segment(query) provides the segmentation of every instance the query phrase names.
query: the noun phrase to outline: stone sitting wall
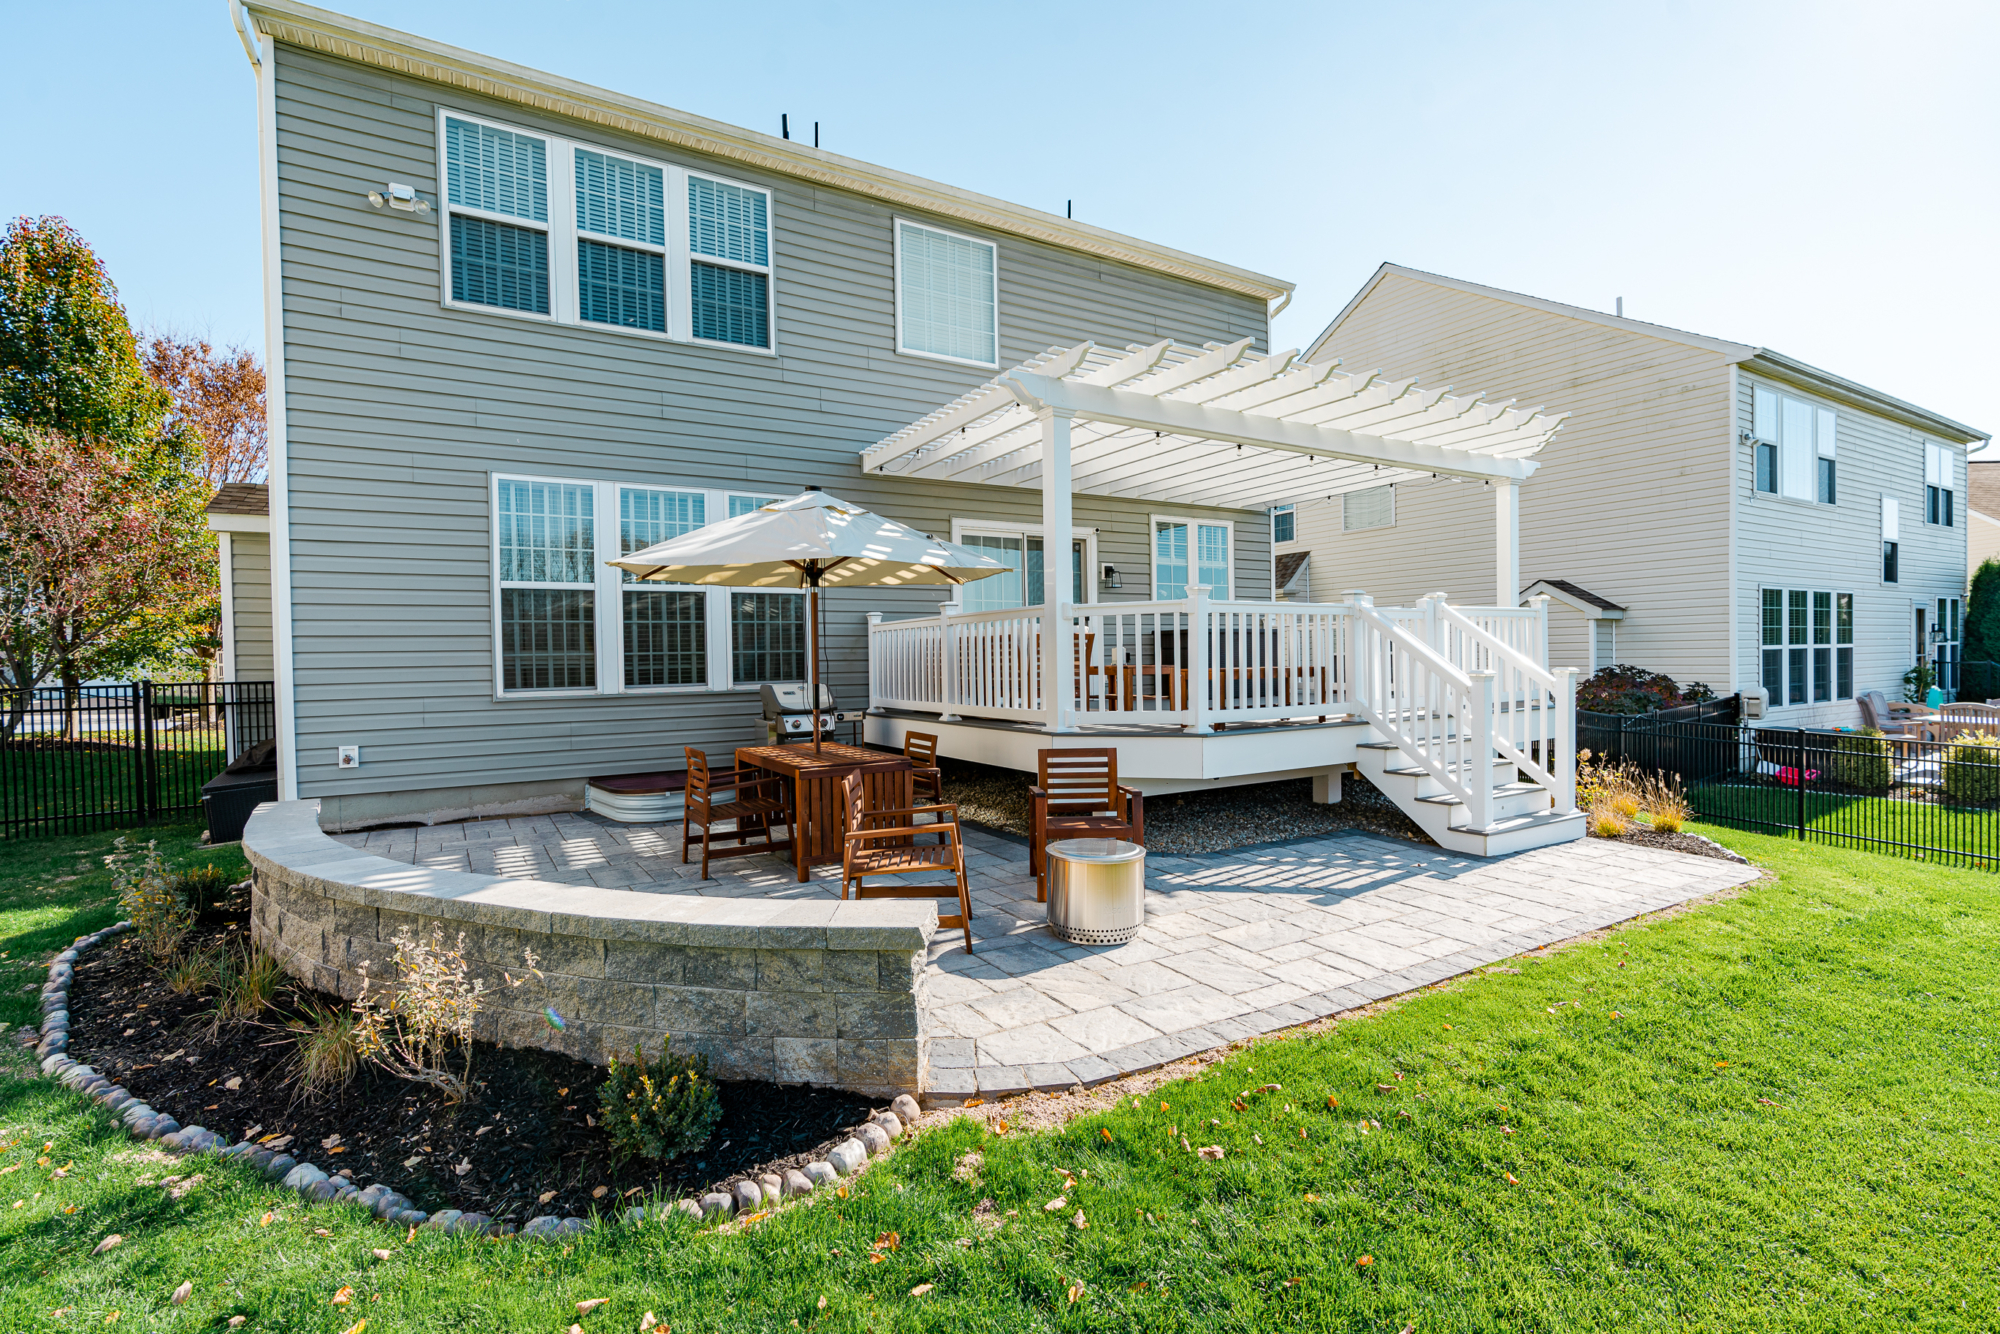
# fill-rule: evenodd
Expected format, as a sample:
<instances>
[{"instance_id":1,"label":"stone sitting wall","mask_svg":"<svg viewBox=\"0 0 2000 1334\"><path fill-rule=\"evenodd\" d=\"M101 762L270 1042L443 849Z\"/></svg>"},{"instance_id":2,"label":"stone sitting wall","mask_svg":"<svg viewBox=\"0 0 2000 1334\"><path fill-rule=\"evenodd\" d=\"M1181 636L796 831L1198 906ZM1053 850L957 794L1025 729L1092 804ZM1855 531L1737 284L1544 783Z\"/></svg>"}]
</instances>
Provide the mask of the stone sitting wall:
<instances>
[{"instance_id":1,"label":"stone sitting wall","mask_svg":"<svg viewBox=\"0 0 2000 1334\"><path fill-rule=\"evenodd\" d=\"M936 905L926 900L833 901L718 898L591 888L417 867L356 851L322 833L314 800L258 807L245 832L243 846L253 869L253 934L290 974L318 990L351 999L361 990L363 962L376 987L393 977L393 939L402 928L426 938L440 926L449 945L463 935L465 953L486 986L476 1035L503 1046L550 1048L600 1065L643 1040L650 1052L670 1033L675 1050L706 1053L714 1077L834 1087L886 1098L927 1083L925 948L936 929ZM502 974L523 977L523 950L533 950L542 976L511 988Z\"/></svg>"}]
</instances>

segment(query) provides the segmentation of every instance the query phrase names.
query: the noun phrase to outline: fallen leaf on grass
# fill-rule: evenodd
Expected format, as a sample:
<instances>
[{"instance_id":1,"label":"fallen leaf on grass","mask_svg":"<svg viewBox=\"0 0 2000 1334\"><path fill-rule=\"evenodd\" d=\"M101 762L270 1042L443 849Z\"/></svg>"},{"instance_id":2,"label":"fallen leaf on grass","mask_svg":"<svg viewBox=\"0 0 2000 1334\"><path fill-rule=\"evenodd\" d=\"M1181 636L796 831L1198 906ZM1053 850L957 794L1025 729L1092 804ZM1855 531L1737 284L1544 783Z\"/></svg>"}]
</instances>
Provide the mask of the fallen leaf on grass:
<instances>
[{"instance_id":1,"label":"fallen leaf on grass","mask_svg":"<svg viewBox=\"0 0 2000 1334\"><path fill-rule=\"evenodd\" d=\"M1084 1212L1080 1208L1075 1214L1072 1220L1073 1226L1079 1230L1083 1230L1087 1228L1088 1224Z\"/></svg>"},{"instance_id":2,"label":"fallen leaf on grass","mask_svg":"<svg viewBox=\"0 0 2000 1334\"><path fill-rule=\"evenodd\" d=\"M1078 1301L1083 1291L1082 1285L1072 1285L1068 1290L1067 1294L1068 1302L1072 1304Z\"/></svg>"},{"instance_id":3,"label":"fallen leaf on grass","mask_svg":"<svg viewBox=\"0 0 2000 1334\"><path fill-rule=\"evenodd\" d=\"M170 1298L170 1303L176 1306L185 1304L192 1295L193 1287L192 1281L188 1280L181 1283L173 1292Z\"/></svg>"},{"instance_id":4,"label":"fallen leaf on grass","mask_svg":"<svg viewBox=\"0 0 2000 1334\"><path fill-rule=\"evenodd\" d=\"M341 1306L350 1304L354 1296L354 1289L350 1286L342 1286L331 1299L330 1304Z\"/></svg>"},{"instance_id":5,"label":"fallen leaf on grass","mask_svg":"<svg viewBox=\"0 0 2000 1334\"><path fill-rule=\"evenodd\" d=\"M931 1283L924 1283L913 1287L910 1291L911 1297L917 1297L922 1296L932 1291L935 1285Z\"/></svg>"},{"instance_id":6,"label":"fallen leaf on grass","mask_svg":"<svg viewBox=\"0 0 2000 1334\"><path fill-rule=\"evenodd\" d=\"M653 1312L647 1311L641 1316L638 1328L638 1334L649 1334L657 1328L664 1334L666 1334L666 1327L660 1323Z\"/></svg>"},{"instance_id":7,"label":"fallen leaf on grass","mask_svg":"<svg viewBox=\"0 0 2000 1334\"><path fill-rule=\"evenodd\" d=\"M868 1262L872 1264L881 1263L886 1259L880 1252L871 1252L868 1256Z\"/></svg>"},{"instance_id":8,"label":"fallen leaf on grass","mask_svg":"<svg viewBox=\"0 0 2000 1334\"><path fill-rule=\"evenodd\" d=\"M1100 1128L1100 1134L1106 1142L1112 1142L1113 1138L1108 1129Z\"/></svg>"},{"instance_id":9,"label":"fallen leaf on grass","mask_svg":"<svg viewBox=\"0 0 2000 1334\"><path fill-rule=\"evenodd\" d=\"M1717 1061L1714 1068L1720 1069L1725 1068L1729 1065L1729 1061Z\"/></svg>"},{"instance_id":10,"label":"fallen leaf on grass","mask_svg":"<svg viewBox=\"0 0 2000 1334\"><path fill-rule=\"evenodd\" d=\"M385 1261L391 1258L393 1251L383 1248L373 1248L372 1253L378 1260Z\"/></svg>"},{"instance_id":11,"label":"fallen leaf on grass","mask_svg":"<svg viewBox=\"0 0 2000 1334\"><path fill-rule=\"evenodd\" d=\"M1356 1266L1364 1268L1374 1265L1374 1258L1370 1255L1363 1255L1358 1257L1355 1262Z\"/></svg>"},{"instance_id":12,"label":"fallen leaf on grass","mask_svg":"<svg viewBox=\"0 0 2000 1334\"><path fill-rule=\"evenodd\" d=\"M1200 1158L1210 1161L1220 1161L1224 1156L1224 1149L1218 1145L1202 1146L1197 1152Z\"/></svg>"},{"instance_id":13,"label":"fallen leaf on grass","mask_svg":"<svg viewBox=\"0 0 2000 1334\"><path fill-rule=\"evenodd\" d=\"M120 1234L110 1234L98 1243L92 1252L92 1256L100 1254L122 1243L123 1239Z\"/></svg>"},{"instance_id":14,"label":"fallen leaf on grass","mask_svg":"<svg viewBox=\"0 0 2000 1334\"><path fill-rule=\"evenodd\" d=\"M1009 1129L1009 1123L1003 1119L997 1119L990 1123L994 1134L1001 1135L1005 1135Z\"/></svg>"},{"instance_id":15,"label":"fallen leaf on grass","mask_svg":"<svg viewBox=\"0 0 2000 1334\"><path fill-rule=\"evenodd\" d=\"M1327 1099L1327 1105L1328 1109L1337 1109L1340 1105L1339 1101L1336 1096L1329 1095Z\"/></svg>"},{"instance_id":16,"label":"fallen leaf on grass","mask_svg":"<svg viewBox=\"0 0 2000 1334\"><path fill-rule=\"evenodd\" d=\"M1760 1096L1757 1100L1758 1104L1774 1107L1780 1107L1783 1106L1768 1098Z\"/></svg>"},{"instance_id":17,"label":"fallen leaf on grass","mask_svg":"<svg viewBox=\"0 0 2000 1334\"><path fill-rule=\"evenodd\" d=\"M1615 1010L1610 1012L1610 1018L1614 1020L1621 1020L1623 1015L1619 1012Z\"/></svg>"},{"instance_id":18,"label":"fallen leaf on grass","mask_svg":"<svg viewBox=\"0 0 2000 1334\"><path fill-rule=\"evenodd\" d=\"M823 1310L827 1308L829 1303L826 1297L823 1295L818 1298L817 1305L817 1309Z\"/></svg>"},{"instance_id":19,"label":"fallen leaf on grass","mask_svg":"<svg viewBox=\"0 0 2000 1334\"><path fill-rule=\"evenodd\" d=\"M1512 1173L1504 1173L1506 1181L1510 1184L1520 1184L1517 1178Z\"/></svg>"},{"instance_id":20,"label":"fallen leaf on grass","mask_svg":"<svg viewBox=\"0 0 2000 1334\"><path fill-rule=\"evenodd\" d=\"M274 1212L268 1211L262 1215L259 1221L259 1227L267 1227L273 1222L276 1216Z\"/></svg>"},{"instance_id":21,"label":"fallen leaf on grass","mask_svg":"<svg viewBox=\"0 0 2000 1334\"><path fill-rule=\"evenodd\" d=\"M600 1298L583 1300L576 1303L576 1308L579 1315L586 1315L598 1307L607 1304L610 1299Z\"/></svg>"},{"instance_id":22,"label":"fallen leaf on grass","mask_svg":"<svg viewBox=\"0 0 2000 1334\"><path fill-rule=\"evenodd\" d=\"M1307 1202L1317 1202L1320 1198L1317 1194L1311 1193L1305 1193L1303 1199Z\"/></svg>"},{"instance_id":23,"label":"fallen leaf on grass","mask_svg":"<svg viewBox=\"0 0 2000 1334\"><path fill-rule=\"evenodd\" d=\"M550 1202L555 1196L557 1192L552 1190L541 1194L538 1198L539 1203L546 1204Z\"/></svg>"},{"instance_id":24,"label":"fallen leaf on grass","mask_svg":"<svg viewBox=\"0 0 2000 1334\"><path fill-rule=\"evenodd\" d=\"M363 1334L367 1326L368 1321L364 1318L359 1320L352 1326L342 1334Z\"/></svg>"}]
</instances>

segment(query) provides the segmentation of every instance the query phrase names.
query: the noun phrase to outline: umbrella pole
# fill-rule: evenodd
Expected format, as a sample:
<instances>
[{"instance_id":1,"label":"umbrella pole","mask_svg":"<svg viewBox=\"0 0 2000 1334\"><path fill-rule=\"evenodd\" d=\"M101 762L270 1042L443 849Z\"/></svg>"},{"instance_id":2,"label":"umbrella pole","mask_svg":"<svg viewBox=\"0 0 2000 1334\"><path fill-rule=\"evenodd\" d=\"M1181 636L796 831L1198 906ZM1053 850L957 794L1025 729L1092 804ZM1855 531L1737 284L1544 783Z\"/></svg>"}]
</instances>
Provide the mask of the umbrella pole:
<instances>
[{"instance_id":1,"label":"umbrella pole","mask_svg":"<svg viewBox=\"0 0 2000 1334\"><path fill-rule=\"evenodd\" d=\"M809 671L809 685L815 758L821 755L821 741L819 699L819 635L818 602L820 594L819 572L816 568L811 571L809 586L808 625L810 666Z\"/></svg>"}]
</instances>

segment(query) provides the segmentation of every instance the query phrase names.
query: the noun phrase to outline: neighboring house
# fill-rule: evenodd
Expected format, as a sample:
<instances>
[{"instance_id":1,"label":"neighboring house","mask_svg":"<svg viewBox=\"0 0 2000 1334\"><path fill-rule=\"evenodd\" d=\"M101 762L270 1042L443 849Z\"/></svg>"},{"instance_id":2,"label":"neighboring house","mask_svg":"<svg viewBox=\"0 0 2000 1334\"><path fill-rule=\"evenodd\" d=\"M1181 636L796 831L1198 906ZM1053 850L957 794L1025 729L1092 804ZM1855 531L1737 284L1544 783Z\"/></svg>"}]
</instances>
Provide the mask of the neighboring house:
<instances>
[{"instance_id":1,"label":"neighboring house","mask_svg":"<svg viewBox=\"0 0 2000 1334\"><path fill-rule=\"evenodd\" d=\"M1522 596L1551 597L1549 663L1590 669L1614 659L1728 692L1767 690L1773 720L1806 724L1854 723L1858 691L1900 694L1903 675L1921 655L1952 680L1967 572L1966 450L1987 434L1772 351L1385 264L1312 345L1308 360L1341 359L1348 372L1384 367L1430 384L1480 385L1495 400L1567 410L1533 485L1519 489L1518 515L1466 481L1420 478L1370 490L1295 498L1293 542L1276 544L1278 556L1310 550L1313 599L1364 588L1384 603L1435 593L1485 595L1495 535L1518 523Z\"/></svg>"},{"instance_id":2,"label":"neighboring house","mask_svg":"<svg viewBox=\"0 0 2000 1334\"><path fill-rule=\"evenodd\" d=\"M259 84L272 446L269 533L284 797L323 797L327 825L579 807L586 776L679 769L688 744L726 758L758 734L759 685L805 676L802 593L625 584L605 560L813 485L926 531L987 549L1024 573L974 586L968 608L1039 603L1044 513L1038 491L863 475L859 450L1053 345L1267 346L1268 312L1291 284L1229 265L307 7L273 0L235 11ZM1076 600L1137 599L1202 580L1240 599L1272 597L1265 511L1078 494L1068 534ZM828 594L826 676L845 708L867 703L865 613L934 611L938 591L867 589ZM249 515L214 515L247 565ZM235 673L264 669L242 620Z\"/></svg>"},{"instance_id":3,"label":"neighboring house","mask_svg":"<svg viewBox=\"0 0 2000 1334\"><path fill-rule=\"evenodd\" d=\"M1969 460L1967 466L1968 578L1987 560L2000 557L2000 460Z\"/></svg>"},{"instance_id":4,"label":"neighboring house","mask_svg":"<svg viewBox=\"0 0 2000 1334\"><path fill-rule=\"evenodd\" d=\"M217 534L221 590L221 668L224 681L272 681L273 669L268 488L264 484L224 483L207 506L208 527Z\"/></svg>"}]
</instances>

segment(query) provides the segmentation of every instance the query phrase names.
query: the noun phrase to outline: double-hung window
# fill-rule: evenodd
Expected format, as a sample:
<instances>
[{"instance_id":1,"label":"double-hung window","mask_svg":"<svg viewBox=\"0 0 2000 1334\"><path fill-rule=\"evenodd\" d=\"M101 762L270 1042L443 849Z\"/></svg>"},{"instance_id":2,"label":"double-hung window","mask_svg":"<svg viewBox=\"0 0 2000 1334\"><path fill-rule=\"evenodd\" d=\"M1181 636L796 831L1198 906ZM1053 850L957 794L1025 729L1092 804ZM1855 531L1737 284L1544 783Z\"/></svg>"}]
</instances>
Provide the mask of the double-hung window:
<instances>
[{"instance_id":1,"label":"double-hung window","mask_svg":"<svg viewBox=\"0 0 2000 1334\"><path fill-rule=\"evenodd\" d=\"M494 552L498 576L495 615L495 668L501 696L553 694L598 695L650 690L720 690L805 679L805 594L793 589L747 591L715 587L676 586L638 579L606 562L759 507L771 498L747 492L612 482L501 476L493 482Z\"/></svg>"},{"instance_id":2,"label":"double-hung window","mask_svg":"<svg viewBox=\"0 0 2000 1334\"><path fill-rule=\"evenodd\" d=\"M1153 583L1154 597L1159 600L1186 599L1190 585L1205 585L1213 598L1227 600L1233 596L1231 580L1233 525L1228 523L1209 523L1157 518L1153 520L1154 540Z\"/></svg>"},{"instance_id":3,"label":"double-hung window","mask_svg":"<svg viewBox=\"0 0 2000 1334\"><path fill-rule=\"evenodd\" d=\"M1925 523L1950 527L1955 525L1954 507L1956 470L1956 453L1948 447L1925 442Z\"/></svg>"},{"instance_id":4,"label":"double-hung window","mask_svg":"<svg viewBox=\"0 0 2000 1334\"><path fill-rule=\"evenodd\" d=\"M1296 516L1295 505L1287 504L1272 507L1270 511L1271 521L1271 539L1274 544L1296 541Z\"/></svg>"},{"instance_id":5,"label":"double-hung window","mask_svg":"<svg viewBox=\"0 0 2000 1334\"><path fill-rule=\"evenodd\" d=\"M1837 503L1837 412L1762 386L1753 387L1753 435L1755 439L1755 489L1760 492L1828 504Z\"/></svg>"},{"instance_id":6,"label":"double-hung window","mask_svg":"<svg viewBox=\"0 0 2000 1334\"><path fill-rule=\"evenodd\" d=\"M1883 495L1880 500L1881 508L1881 518L1882 582L1888 584L1899 583L1899 502L1893 497Z\"/></svg>"},{"instance_id":7,"label":"double-hung window","mask_svg":"<svg viewBox=\"0 0 2000 1334\"><path fill-rule=\"evenodd\" d=\"M522 314L566 324L754 350L773 349L773 196L764 188L594 145L442 110L439 114L446 241L445 305Z\"/></svg>"},{"instance_id":8,"label":"double-hung window","mask_svg":"<svg viewBox=\"0 0 2000 1334\"><path fill-rule=\"evenodd\" d=\"M997 247L991 242L899 219L894 224L897 351L986 367L997 367Z\"/></svg>"},{"instance_id":9,"label":"double-hung window","mask_svg":"<svg viewBox=\"0 0 2000 1334\"><path fill-rule=\"evenodd\" d=\"M1761 646L1761 682L1773 706L1796 705L1854 698L1854 602L1852 593L1808 589L1764 588L1761 592L1760 642Z\"/></svg>"}]
</instances>

